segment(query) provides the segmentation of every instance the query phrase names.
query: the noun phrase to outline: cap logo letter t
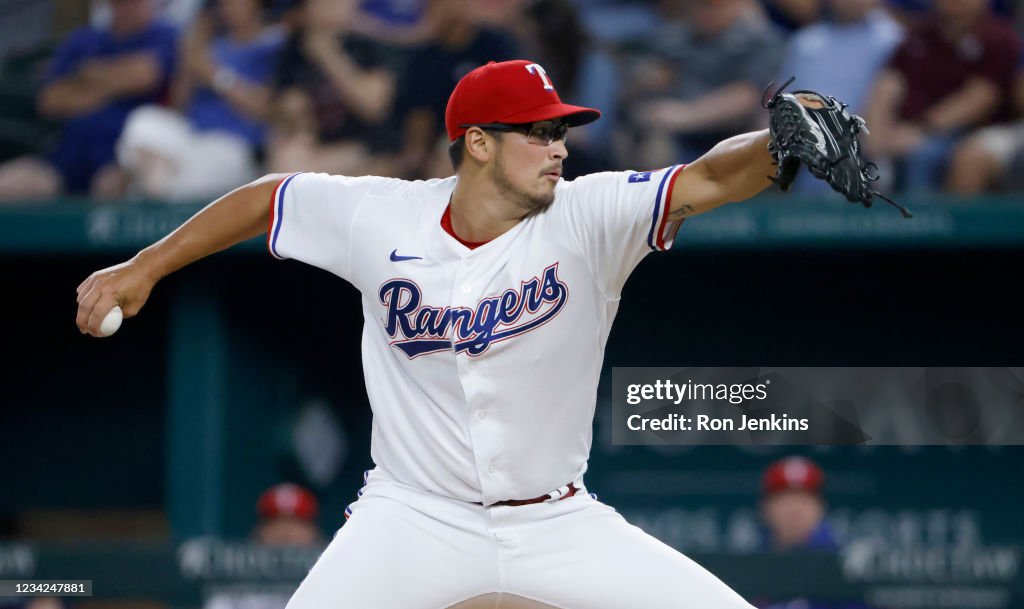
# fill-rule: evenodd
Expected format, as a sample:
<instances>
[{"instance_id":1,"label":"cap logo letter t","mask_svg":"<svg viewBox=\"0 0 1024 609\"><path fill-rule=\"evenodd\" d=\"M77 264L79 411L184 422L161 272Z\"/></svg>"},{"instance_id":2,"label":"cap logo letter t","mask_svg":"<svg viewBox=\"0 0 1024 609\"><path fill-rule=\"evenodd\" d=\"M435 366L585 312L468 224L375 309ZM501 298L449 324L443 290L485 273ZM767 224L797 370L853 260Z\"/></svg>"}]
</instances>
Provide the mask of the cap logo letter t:
<instances>
[{"instance_id":1,"label":"cap logo letter t","mask_svg":"<svg viewBox=\"0 0 1024 609\"><path fill-rule=\"evenodd\" d=\"M542 80L544 85L544 89L549 90L554 90L554 88L547 76L543 67L536 63L532 63L525 66L525 69L530 73L539 75Z\"/></svg>"}]
</instances>

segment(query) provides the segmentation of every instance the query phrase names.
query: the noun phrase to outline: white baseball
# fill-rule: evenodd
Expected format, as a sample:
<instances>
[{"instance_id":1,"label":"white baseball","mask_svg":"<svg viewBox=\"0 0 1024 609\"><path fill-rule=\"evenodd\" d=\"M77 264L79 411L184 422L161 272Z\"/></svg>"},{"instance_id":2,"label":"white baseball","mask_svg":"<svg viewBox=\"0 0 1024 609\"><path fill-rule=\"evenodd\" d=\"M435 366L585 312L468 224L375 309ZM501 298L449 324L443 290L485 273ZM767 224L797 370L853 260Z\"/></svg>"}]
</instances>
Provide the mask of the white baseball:
<instances>
[{"instance_id":1,"label":"white baseball","mask_svg":"<svg viewBox=\"0 0 1024 609\"><path fill-rule=\"evenodd\" d=\"M100 336L105 337L112 335L119 329L123 319L123 314L121 308L118 306L114 306L106 315L103 319L100 328Z\"/></svg>"}]
</instances>

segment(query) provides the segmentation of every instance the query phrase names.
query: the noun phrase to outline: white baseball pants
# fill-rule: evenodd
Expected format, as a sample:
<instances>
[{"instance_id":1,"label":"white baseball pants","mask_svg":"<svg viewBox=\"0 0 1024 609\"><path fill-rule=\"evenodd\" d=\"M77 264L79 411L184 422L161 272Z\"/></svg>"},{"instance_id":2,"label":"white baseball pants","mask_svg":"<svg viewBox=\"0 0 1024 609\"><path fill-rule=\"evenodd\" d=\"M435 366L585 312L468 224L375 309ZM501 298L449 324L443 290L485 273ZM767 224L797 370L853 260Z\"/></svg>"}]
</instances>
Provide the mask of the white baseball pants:
<instances>
[{"instance_id":1,"label":"white baseball pants","mask_svg":"<svg viewBox=\"0 0 1024 609\"><path fill-rule=\"evenodd\" d=\"M501 607L548 606L560 609L751 609L750 605L712 574L675 550L626 522L616 511L583 492L561 501L513 507L486 507L435 495L372 475L359 500L351 506L351 517L335 536L287 605L287 609L444 609L450 607ZM467 601L482 596L486 601Z\"/></svg>"}]
</instances>

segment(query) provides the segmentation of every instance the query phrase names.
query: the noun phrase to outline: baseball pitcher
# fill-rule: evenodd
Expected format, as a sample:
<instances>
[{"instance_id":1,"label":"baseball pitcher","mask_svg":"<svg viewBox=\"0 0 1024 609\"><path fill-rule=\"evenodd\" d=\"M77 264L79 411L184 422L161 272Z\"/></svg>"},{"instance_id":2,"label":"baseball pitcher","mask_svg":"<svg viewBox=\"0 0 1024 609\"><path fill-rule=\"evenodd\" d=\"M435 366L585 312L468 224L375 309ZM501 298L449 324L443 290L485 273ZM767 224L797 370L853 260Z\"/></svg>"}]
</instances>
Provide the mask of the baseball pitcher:
<instances>
[{"instance_id":1,"label":"baseball pitcher","mask_svg":"<svg viewBox=\"0 0 1024 609\"><path fill-rule=\"evenodd\" d=\"M288 608L442 609L487 598L487 606L613 609L743 608L748 603L695 562L639 530L587 491L584 482L603 352L627 276L648 253L669 250L684 218L754 196L777 180L785 188L801 162L858 202L869 204L874 193L855 138L864 122L847 114L838 101L811 93L771 95L772 128L727 139L692 163L655 170L599 173L567 182L561 176L570 128L599 119L598 110L562 103L546 71L536 63L522 60L483 65L462 78L451 95L445 115L455 176L426 182L302 173L267 176L219 198L166 237L121 264L94 273L79 286L77 324L81 332L100 337L103 318L117 305L126 319L138 314L158 280L203 257L265 232L270 255L323 267L359 289L365 318L361 355L373 416L371 456L375 465L336 536L291 599Z\"/></svg>"}]
</instances>

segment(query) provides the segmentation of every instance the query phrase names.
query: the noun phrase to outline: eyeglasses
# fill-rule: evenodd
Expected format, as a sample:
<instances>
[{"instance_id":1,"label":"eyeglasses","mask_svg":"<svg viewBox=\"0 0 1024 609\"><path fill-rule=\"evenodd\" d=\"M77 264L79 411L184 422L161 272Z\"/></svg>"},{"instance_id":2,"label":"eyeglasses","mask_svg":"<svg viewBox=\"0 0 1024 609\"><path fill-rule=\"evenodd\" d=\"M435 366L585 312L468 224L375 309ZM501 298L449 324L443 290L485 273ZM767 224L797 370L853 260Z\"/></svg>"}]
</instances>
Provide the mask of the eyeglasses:
<instances>
[{"instance_id":1,"label":"eyeglasses","mask_svg":"<svg viewBox=\"0 0 1024 609\"><path fill-rule=\"evenodd\" d=\"M565 123L560 121L541 121L527 124L510 124L500 123L478 124L461 124L460 128L477 127L486 130L491 130L505 132L517 132L525 134L529 143L546 147L556 141L566 141L569 126Z\"/></svg>"}]
</instances>

